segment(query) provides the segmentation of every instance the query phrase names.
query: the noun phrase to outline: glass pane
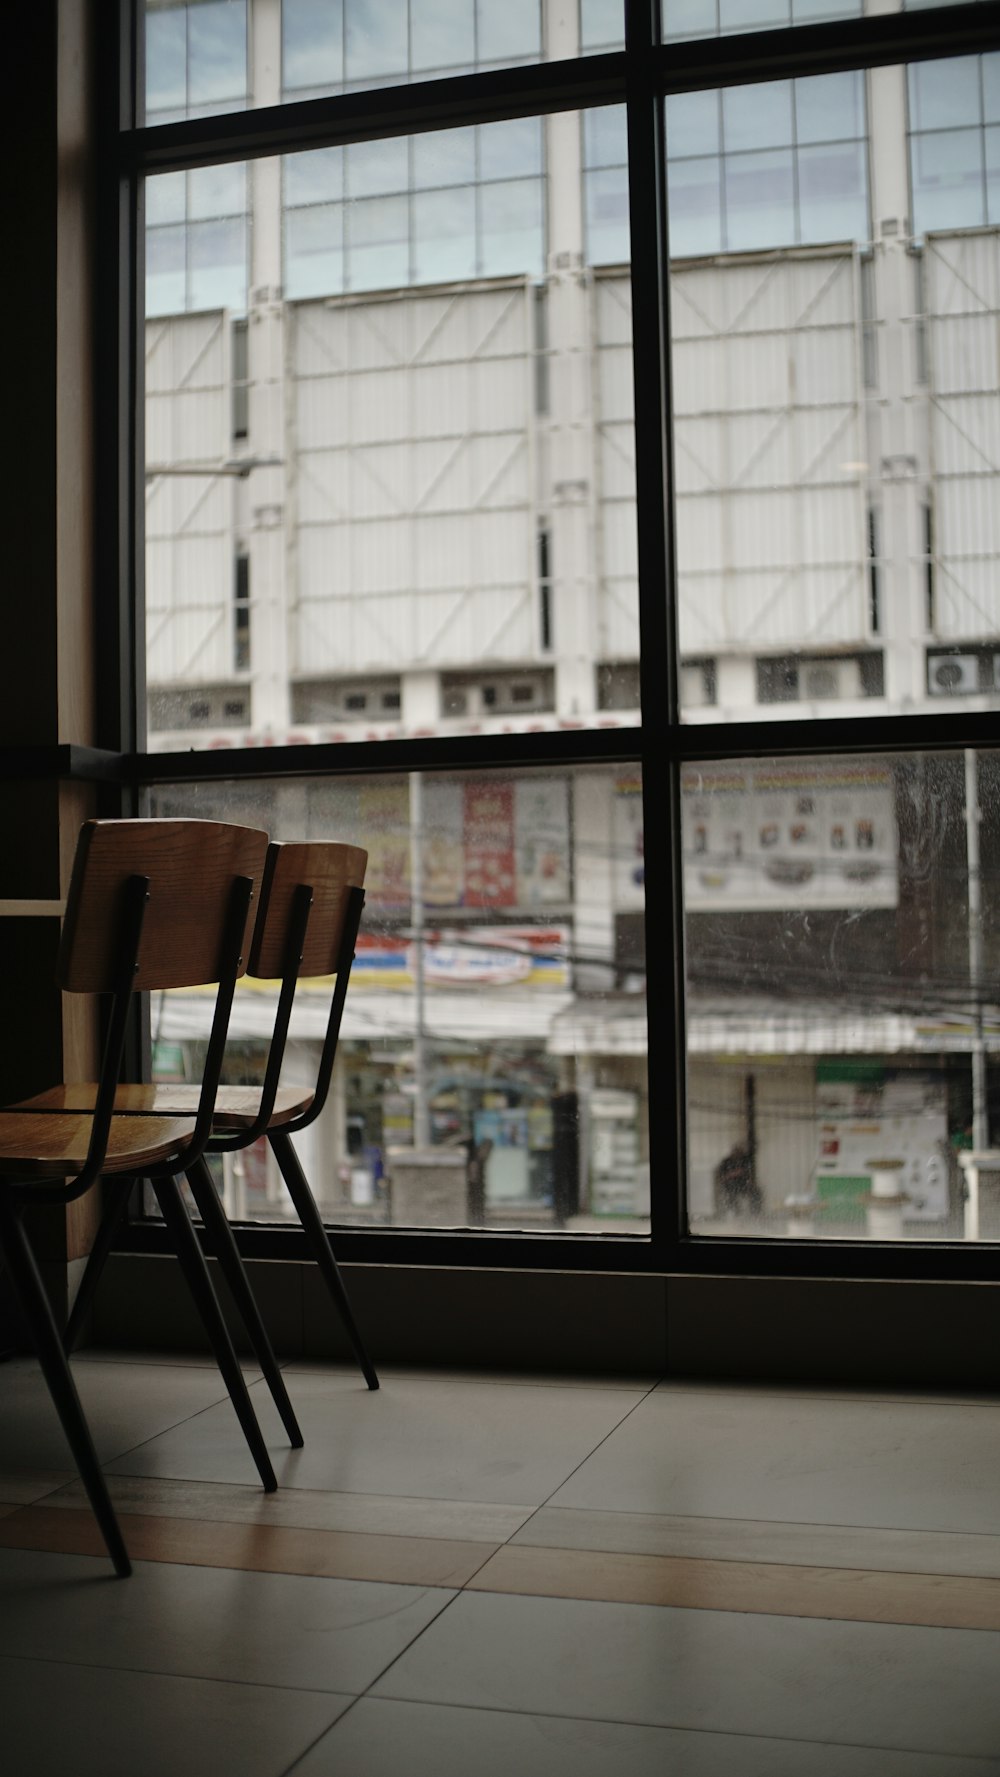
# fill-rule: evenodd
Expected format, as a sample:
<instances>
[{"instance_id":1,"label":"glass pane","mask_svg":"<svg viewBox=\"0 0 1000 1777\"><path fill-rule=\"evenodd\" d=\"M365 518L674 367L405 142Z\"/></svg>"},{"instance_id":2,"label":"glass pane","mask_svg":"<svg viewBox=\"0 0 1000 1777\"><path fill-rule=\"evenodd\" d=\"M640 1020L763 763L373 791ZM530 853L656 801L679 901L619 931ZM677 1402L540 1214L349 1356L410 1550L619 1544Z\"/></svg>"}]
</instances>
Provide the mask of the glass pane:
<instances>
[{"instance_id":1,"label":"glass pane","mask_svg":"<svg viewBox=\"0 0 1000 1777\"><path fill-rule=\"evenodd\" d=\"M625 106L609 106L586 113L583 119L584 159L586 167L621 166L627 165L627 122Z\"/></svg>"},{"instance_id":2,"label":"glass pane","mask_svg":"<svg viewBox=\"0 0 1000 1777\"><path fill-rule=\"evenodd\" d=\"M318 202L325 202L342 197L344 193L344 148L335 147L288 156L283 163L285 205L291 207Z\"/></svg>"},{"instance_id":3,"label":"glass pane","mask_svg":"<svg viewBox=\"0 0 1000 1777\"><path fill-rule=\"evenodd\" d=\"M224 308L244 311L246 306L247 266L246 224L242 217L221 221L191 223L188 228L189 281L191 306L196 309Z\"/></svg>"},{"instance_id":4,"label":"glass pane","mask_svg":"<svg viewBox=\"0 0 1000 1777\"><path fill-rule=\"evenodd\" d=\"M985 122L990 123L1000 123L1000 51L982 56L984 112Z\"/></svg>"},{"instance_id":5,"label":"glass pane","mask_svg":"<svg viewBox=\"0 0 1000 1777\"><path fill-rule=\"evenodd\" d=\"M295 1142L325 1219L340 1225L453 1226L647 1234L649 1197L641 787L636 767L555 770L168 786L150 793L154 813L251 821L280 839L349 840L367 849L366 900L329 1100L319 1120ZM211 1012L210 994L164 994L153 1011L154 1071L161 1080L197 1072ZM276 1004L273 983L238 986L225 1077L246 1084L260 1083ZM291 1206L266 1152L229 1159L220 1182L232 1213L260 1221L291 1221ZM330 984L303 982L296 993L283 1082L305 1086L315 1079Z\"/></svg>"},{"instance_id":6,"label":"glass pane","mask_svg":"<svg viewBox=\"0 0 1000 1777\"><path fill-rule=\"evenodd\" d=\"M662 32L666 41L771 29L822 19L859 17L863 10L862 0L661 0Z\"/></svg>"},{"instance_id":7,"label":"glass pane","mask_svg":"<svg viewBox=\"0 0 1000 1777\"><path fill-rule=\"evenodd\" d=\"M186 208L186 175L183 171L155 176L146 181L146 221L148 228L168 223L183 222Z\"/></svg>"},{"instance_id":8,"label":"glass pane","mask_svg":"<svg viewBox=\"0 0 1000 1777\"><path fill-rule=\"evenodd\" d=\"M152 121L154 112L166 110L182 113L187 101L187 7L179 5L148 10L145 21L146 47L146 107Z\"/></svg>"},{"instance_id":9,"label":"glass pane","mask_svg":"<svg viewBox=\"0 0 1000 1777\"><path fill-rule=\"evenodd\" d=\"M461 183L473 184L476 178L476 133L474 128L432 132L413 138L413 181L415 189L451 186Z\"/></svg>"},{"instance_id":10,"label":"glass pane","mask_svg":"<svg viewBox=\"0 0 1000 1777\"><path fill-rule=\"evenodd\" d=\"M719 154L721 147L720 94L714 91L672 95L666 102L667 148L670 159Z\"/></svg>"},{"instance_id":11,"label":"glass pane","mask_svg":"<svg viewBox=\"0 0 1000 1777\"><path fill-rule=\"evenodd\" d=\"M444 282L475 277L476 271L475 190L468 187L420 193L414 197L414 277L416 282Z\"/></svg>"},{"instance_id":12,"label":"glass pane","mask_svg":"<svg viewBox=\"0 0 1000 1777\"><path fill-rule=\"evenodd\" d=\"M623 0L580 0L580 16L581 46L585 51L622 47L624 43L624 23ZM708 1L714 8L714 0Z\"/></svg>"},{"instance_id":13,"label":"glass pane","mask_svg":"<svg viewBox=\"0 0 1000 1777\"><path fill-rule=\"evenodd\" d=\"M995 127L985 130L986 145L986 168L988 188L989 222L995 225L1000 221L1000 128Z\"/></svg>"},{"instance_id":14,"label":"glass pane","mask_svg":"<svg viewBox=\"0 0 1000 1777\"><path fill-rule=\"evenodd\" d=\"M719 29L722 34L780 27L792 23L790 0L719 0Z\"/></svg>"},{"instance_id":15,"label":"glass pane","mask_svg":"<svg viewBox=\"0 0 1000 1777\"><path fill-rule=\"evenodd\" d=\"M347 284L350 289L369 290L402 285L409 281L410 271L409 242L409 200L404 197L357 200L347 210L347 243L349 251Z\"/></svg>"},{"instance_id":16,"label":"glass pane","mask_svg":"<svg viewBox=\"0 0 1000 1777\"><path fill-rule=\"evenodd\" d=\"M327 87L338 85L343 77L343 0L282 0L282 85L287 94L296 88Z\"/></svg>"},{"instance_id":17,"label":"glass pane","mask_svg":"<svg viewBox=\"0 0 1000 1777\"><path fill-rule=\"evenodd\" d=\"M543 138L541 120L537 118L524 118L493 124L479 133L479 176L484 180L537 176L543 170Z\"/></svg>"},{"instance_id":18,"label":"glass pane","mask_svg":"<svg viewBox=\"0 0 1000 1777\"><path fill-rule=\"evenodd\" d=\"M979 130L954 130L913 137L912 144L913 210L915 228L921 232L982 224L986 219L983 158L984 150L983 132Z\"/></svg>"},{"instance_id":19,"label":"glass pane","mask_svg":"<svg viewBox=\"0 0 1000 1777\"><path fill-rule=\"evenodd\" d=\"M865 241L869 236L868 193L865 146L859 142L802 149L797 157L799 216L799 238L804 244L841 240L845 242Z\"/></svg>"},{"instance_id":20,"label":"glass pane","mask_svg":"<svg viewBox=\"0 0 1000 1777\"><path fill-rule=\"evenodd\" d=\"M998 932L993 878L1000 865L1000 759L993 753L740 761L685 767L682 776L690 1155L687 1191L691 1228L701 1234L878 1239L1000 1239L1000 1151L977 1174L968 1169L973 1153L1000 1141L994 1056L1000 1023L995 997Z\"/></svg>"},{"instance_id":21,"label":"glass pane","mask_svg":"<svg viewBox=\"0 0 1000 1777\"><path fill-rule=\"evenodd\" d=\"M410 21L410 59L413 70L437 70L457 66L471 66L475 59L475 15L474 0L412 0Z\"/></svg>"},{"instance_id":22,"label":"glass pane","mask_svg":"<svg viewBox=\"0 0 1000 1777\"><path fill-rule=\"evenodd\" d=\"M586 252L589 263L596 265L625 263L628 259L630 234L627 167L610 170L598 170L588 173L586 181Z\"/></svg>"},{"instance_id":23,"label":"glass pane","mask_svg":"<svg viewBox=\"0 0 1000 1777\"><path fill-rule=\"evenodd\" d=\"M729 157L723 161L726 246L735 251L793 244L796 235L793 157L791 152L770 151Z\"/></svg>"},{"instance_id":24,"label":"glass pane","mask_svg":"<svg viewBox=\"0 0 1000 1777\"><path fill-rule=\"evenodd\" d=\"M691 37L714 36L718 30L718 0L662 0L662 31L665 40L670 41Z\"/></svg>"},{"instance_id":25,"label":"glass pane","mask_svg":"<svg viewBox=\"0 0 1000 1777\"><path fill-rule=\"evenodd\" d=\"M208 748L344 740L637 724L638 686L630 298L624 169L616 175L614 270L585 283L562 274L566 255L581 255L580 171L548 216L543 175L484 178L541 160L543 142L580 161L580 116L554 117L258 161L245 185L246 211L214 216L243 175L224 167L184 177L198 186L181 222L150 226L147 383L146 658L152 745ZM246 326L231 325L245 299L247 247L252 240L253 275Z\"/></svg>"},{"instance_id":26,"label":"glass pane","mask_svg":"<svg viewBox=\"0 0 1000 1777\"><path fill-rule=\"evenodd\" d=\"M910 104L910 126L913 131L953 128L981 121L982 113L980 86L979 58L971 56L914 65L909 70Z\"/></svg>"},{"instance_id":27,"label":"glass pane","mask_svg":"<svg viewBox=\"0 0 1000 1777\"><path fill-rule=\"evenodd\" d=\"M349 82L395 79L407 72L408 0L366 0L363 5L348 1L346 12L346 77Z\"/></svg>"},{"instance_id":28,"label":"glass pane","mask_svg":"<svg viewBox=\"0 0 1000 1777\"><path fill-rule=\"evenodd\" d=\"M188 175L188 215L194 219L205 219L239 214L246 208L246 164L235 163L222 166L194 169Z\"/></svg>"},{"instance_id":29,"label":"glass pane","mask_svg":"<svg viewBox=\"0 0 1000 1777\"><path fill-rule=\"evenodd\" d=\"M538 180L521 180L481 186L479 193L480 219L480 276L491 277L513 273L525 265L541 266L544 255L544 220L542 210L542 191Z\"/></svg>"},{"instance_id":30,"label":"glass pane","mask_svg":"<svg viewBox=\"0 0 1000 1777\"><path fill-rule=\"evenodd\" d=\"M355 144L345 150L346 188L349 196L355 197L405 191L409 184L408 142L404 137L393 140Z\"/></svg>"},{"instance_id":31,"label":"glass pane","mask_svg":"<svg viewBox=\"0 0 1000 1777\"><path fill-rule=\"evenodd\" d=\"M766 82L746 88L728 88L722 93L723 151L729 153L745 150L787 146L793 139L792 116L792 82Z\"/></svg>"},{"instance_id":32,"label":"glass pane","mask_svg":"<svg viewBox=\"0 0 1000 1777\"><path fill-rule=\"evenodd\" d=\"M671 255L672 405L681 714L689 722L1000 707L998 560L1000 556L1000 408L996 362L1000 237L987 228L987 192L998 205L996 126L911 133L908 154L898 133L906 114L907 70L889 67L797 86L789 147L668 161L668 224ZM820 143L813 136L863 122L862 95L868 92L879 130ZM742 114L727 92L726 116ZM869 187L880 208L871 217Z\"/></svg>"},{"instance_id":33,"label":"glass pane","mask_svg":"<svg viewBox=\"0 0 1000 1777\"><path fill-rule=\"evenodd\" d=\"M802 144L863 138L865 131L864 76L856 71L795 80L796 140Z\"/></svg>"},{"instance_id":34,"label":"glass pane","mask_svg":"<svg viewBox=\"0 0 1000 1777\"><path fill-rule=\"evenodd\" d=\"M504 0L500 5L494 0L477 0L477 56L480 63L502 62L538 59L542 53L540 0Z\"/></svg>"},{"instance_id":35,"label":"glass pane","mask_svg":"<svg viewBox=\"0 0 1000 1777\"><path fill-rule=\"evenodd\" d=\"M286 293L291 300L320 295L339 294L343 287L343 206L339 204L320 205L287 212L285 224Z\"/></svg>"},{"instance_id":36,"label":"glass pane","mask_svg":"<svg viewBox=\"0 0 1000 1777\"><path fill-rule=\"evenodd\" d=\"M723 244L721 177L722 161L716 157L671 162L668 169L668 197L670 250L673 257L682 258L721 252Z\"/></svg>"},{"instance_id":37,"label":"glass pane","mask_svg":"<svg viewBox=\"0 0 1000 1777\"><path fill-rule=\"evenodd\" d=\"M185 305L186 277L186 232L184 227L147 227L146 240L146 311L150 317L182 312Z\"/></svg>"},{"instance_id":38,"label":"glass pane","mask_svg":"<svg viewBox=\"0 0 1000 1777\"><path fill-rule=\"evenodd\" d=\"M246 0L198 0L188 7L188 93L190 105L199 107L226 101L245 100L247 93L247 17Z\"/></svg>"},{"instance_id":39,"label":"glass pane","mask_svg":"<svg viewBox=\"0 0 1000 1777\"><path fill-rule=\"evenodd\" d=\"M242 107L248 98L247 29L247 0L145 0L145 48L144 95L147 120L152 123Z\"/></svg>"}]
</instances>

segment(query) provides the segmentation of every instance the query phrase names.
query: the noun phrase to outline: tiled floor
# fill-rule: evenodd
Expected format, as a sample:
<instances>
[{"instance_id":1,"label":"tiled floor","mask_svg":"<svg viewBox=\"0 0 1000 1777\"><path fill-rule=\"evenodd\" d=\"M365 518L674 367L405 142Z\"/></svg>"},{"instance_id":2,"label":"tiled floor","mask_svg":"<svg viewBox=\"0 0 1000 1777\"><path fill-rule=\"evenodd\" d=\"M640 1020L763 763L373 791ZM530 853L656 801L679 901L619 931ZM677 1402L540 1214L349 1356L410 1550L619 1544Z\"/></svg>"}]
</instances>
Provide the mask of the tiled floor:
<instances>
[{"instance_id":1,"label":"tiled floor","mask_svg":"<svg viewBox=\"0 0 1000 1777\"><path fill-rule=\"evenodd\" d=\"M651 1376L592 1381L387 1372L374 1396L347 1367L285 1366L306 1446L290 1452L257 1373L247 1374L282 1487L265 1497L214 1368L198 1361L89 1354L74 1369L136 1565L130 1581L113 1578L35 1365L24 1359L0 1366L0 1762L5 1776L201 1777L606 1777L975 1777L1000 1770L1000 1407L992 1400L666 1384Z\"/></svg>"}]
</instances>

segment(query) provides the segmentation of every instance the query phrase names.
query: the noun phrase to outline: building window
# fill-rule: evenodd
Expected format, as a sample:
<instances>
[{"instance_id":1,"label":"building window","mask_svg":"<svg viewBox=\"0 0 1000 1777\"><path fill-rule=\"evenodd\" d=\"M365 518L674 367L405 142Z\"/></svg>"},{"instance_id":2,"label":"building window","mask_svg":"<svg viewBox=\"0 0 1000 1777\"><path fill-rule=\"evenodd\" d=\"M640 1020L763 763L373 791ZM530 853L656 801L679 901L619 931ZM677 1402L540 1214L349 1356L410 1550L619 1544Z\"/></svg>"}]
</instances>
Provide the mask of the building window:
<instances>
[{"instance_id":1,"label":"building window","mask_svg":"<svg viewBox=\"0 0 1000 1777\"><path fill-rule=\"evenodd\" d=\"M913 227L915 234L1000 223L1000 52L913 65L908 72Z\"/></svg>"}]
</instances>

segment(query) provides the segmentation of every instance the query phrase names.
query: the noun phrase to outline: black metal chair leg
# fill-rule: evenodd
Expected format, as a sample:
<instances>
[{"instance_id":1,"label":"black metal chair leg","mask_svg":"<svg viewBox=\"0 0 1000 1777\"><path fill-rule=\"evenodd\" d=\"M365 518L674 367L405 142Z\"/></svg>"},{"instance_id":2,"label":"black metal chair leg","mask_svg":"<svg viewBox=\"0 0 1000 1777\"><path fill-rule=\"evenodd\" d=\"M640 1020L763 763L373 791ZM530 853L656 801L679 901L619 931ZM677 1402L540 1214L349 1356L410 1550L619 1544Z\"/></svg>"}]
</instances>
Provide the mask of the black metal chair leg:
<instances>
[{"instance_id":1,"label":"black metal chair leg","mask_svg":"<svg viewBox=\"0 0 1000 1777\"><path fill-rule=\"evenodd\" d=\"M370 1391L379 1389L379 1380L364 1345L353 1314L348 1294L320 1214L290 1138L282 1132L271 1130L268 1137L290 1196L308 1239L313 1255L344 1325L354 1352Z\"/></svg>"},{"instance_id":2,"label":"black metal chair leg","mask_svg":"<svg viewBox=\"0 0 1000 1777\"><path fill-rule=\"evenodd\" d=\"M220 1370L266 1491L277 1491L277 1482L236 1355L215 1294L198 1238L175 1180L158 1177L151 1182L189 1289L202 1320Z\"/></svg>"},{"instance_id":3,"label":"black metal chair leg","mask_svg":"<svg viewBox=\"0 0 1000 1777\"><path fill-rule=\"evenodd\" d=\"M6 1258L8 1274L30 1332L45 1380L117 1575L125 1578L132 1572L131 1564L46 1292L17 1210L5 1195L0 1192L0 1243Z\"/></svg>"},{"instance_id":4,"label":"black metal chair leg","mask_svg":"<svg viewBox=\"0 0 1000 1777\"><path fill-rule=\"evenodd\" d=\"M302 1447L304 1441L266 1330L250 1286L233 1233L204 1159L199 1159L187 1173L188 1181L203 1222L210 1246L225 1277L265 1379L293 1447Z\"/></svg>"},{"instance_id":5,"label":"black metal chair leg","mask_svg":"<svg viewBox=\"0 0 1000 1777\"><path fill-rule=\"evenodd\" d=\"M70 1355L74 1350L87 1315L91 1307L105 1265L121 1222L124 1217L133 1183L132 1179L116 1179L103 1182L106 1195L103 1216L69 1318L63 1338L64 1350Z\"/></svg>"}]
</instances>

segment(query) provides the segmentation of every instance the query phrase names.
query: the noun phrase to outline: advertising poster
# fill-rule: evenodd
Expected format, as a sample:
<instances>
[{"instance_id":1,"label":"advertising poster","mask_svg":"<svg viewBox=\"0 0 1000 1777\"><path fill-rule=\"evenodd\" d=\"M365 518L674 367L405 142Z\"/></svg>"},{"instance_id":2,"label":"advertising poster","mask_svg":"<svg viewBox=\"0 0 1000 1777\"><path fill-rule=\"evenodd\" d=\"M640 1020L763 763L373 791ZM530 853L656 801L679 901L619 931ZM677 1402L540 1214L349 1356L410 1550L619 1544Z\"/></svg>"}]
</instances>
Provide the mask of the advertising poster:
<instances>
[{"instance_id":1,"label":"advertising poster","mask_svg":"<svg viewBox=\"0 0 1000 1777\"><path fill-rule=\"evenodd\" d=\"M515 783L515 823L517 858L517 904L523 908L566 903L570 898L569 861L569 785L566 779L536 777L530 774Z\"/></svg>"},{"instance_id":2,"label":"advertising poster","mask_svg":"<svg viewBox=\"0 0 1000 1777\"><path fill-rule=\"evenodd\" d=\"M359 827L369 858L365 883L366 902L378 910L403 909L409 906L410 891L409 786L404 782L375 783L362 787L359 794Z\"/></svg>"},{"instance_id":3,"label":"advertising poster","mask_svg":"<svg viewBox=\"0 0 1000 1777\"><path fill-rule=\"evenodd\" d=\"M735 910L896 906L898 898L897 845L891 766L860 759L821 762L771 761L743 766L724 764L685 768L681 779L685 901L690 910L729 909Z\"/></svg>"},{"instance_id":4,"label":"advertising poster","mask_svg":"<svg viewBox=\"0 0 1000 1777\"><path fill-rule=\"evenodd\" d=\"M514 819L514 789L512 784L492 781L465 782L463 789L465 880L464 905L471 908L491 906L510 907L516 905L516 865Z\"/></svg>"},{"instance_id":5,"label":"advertising poster","mask_svg":"<svg viewBox=\"0 0 1000 1777\"><path fill-rule=\"evenodd\" d=\"M422 862L425 908L459 907L463 904L465 873L465 847L462 787L460 783L425 776L423 784L423 803L424 823Z\"/></svg>"}]
</instances>

